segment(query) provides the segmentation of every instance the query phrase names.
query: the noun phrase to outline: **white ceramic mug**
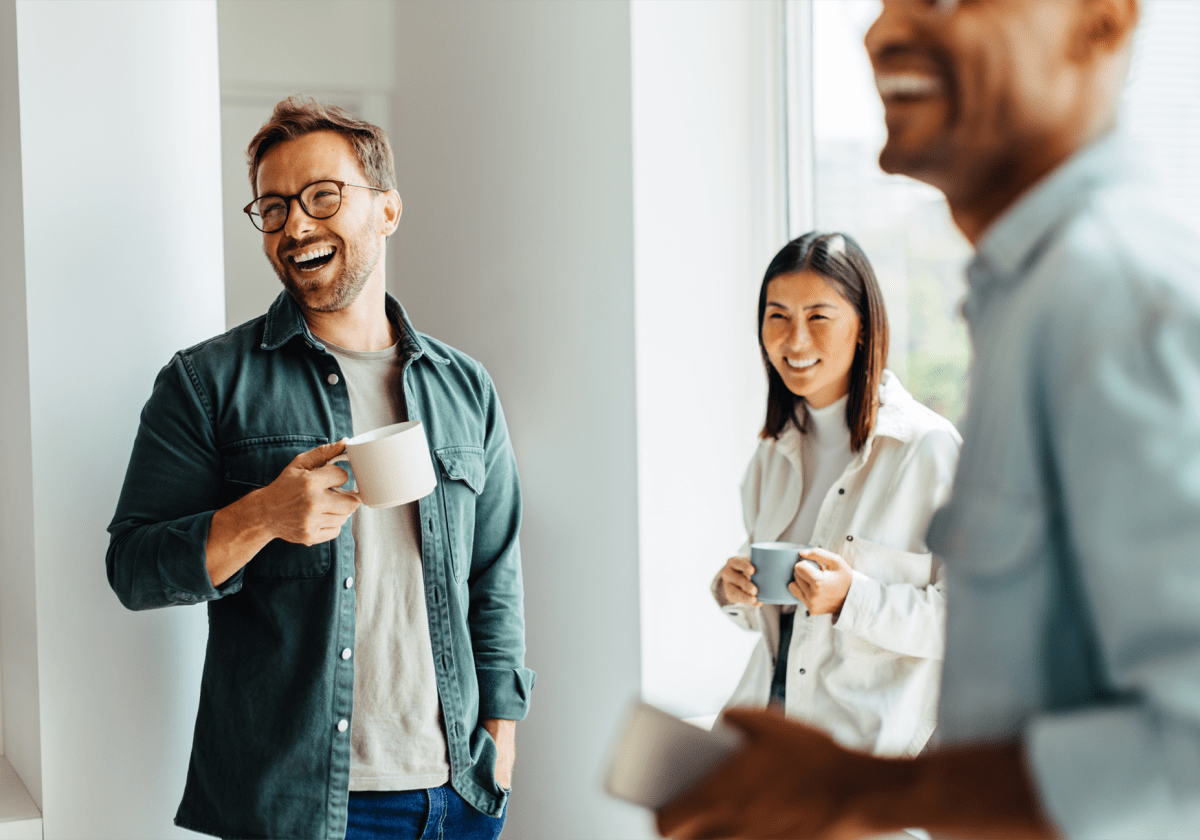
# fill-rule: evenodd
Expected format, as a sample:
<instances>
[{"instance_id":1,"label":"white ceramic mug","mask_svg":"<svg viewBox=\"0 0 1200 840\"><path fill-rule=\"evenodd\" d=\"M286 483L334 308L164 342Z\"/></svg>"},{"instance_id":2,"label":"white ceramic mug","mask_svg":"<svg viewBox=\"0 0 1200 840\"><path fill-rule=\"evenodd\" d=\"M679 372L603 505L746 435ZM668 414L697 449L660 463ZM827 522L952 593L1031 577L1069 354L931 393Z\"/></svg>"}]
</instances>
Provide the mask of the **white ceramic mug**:
<instances>
[{"instance_id":1,"label":"white ceramic mug","mask_svg":"<svg viewBox=\"0 0 1200 840\"><path fill-rule=\"evenodd\" d=\"M353 491L338 488L340 492L353 496L370 508L385 508L409 503L424 497L433 491L437 482L423 426L420 421L406 421L360 434L348 440L345 453L329 462L349 461L357 488Z\"/></svg>"}]
</instances>

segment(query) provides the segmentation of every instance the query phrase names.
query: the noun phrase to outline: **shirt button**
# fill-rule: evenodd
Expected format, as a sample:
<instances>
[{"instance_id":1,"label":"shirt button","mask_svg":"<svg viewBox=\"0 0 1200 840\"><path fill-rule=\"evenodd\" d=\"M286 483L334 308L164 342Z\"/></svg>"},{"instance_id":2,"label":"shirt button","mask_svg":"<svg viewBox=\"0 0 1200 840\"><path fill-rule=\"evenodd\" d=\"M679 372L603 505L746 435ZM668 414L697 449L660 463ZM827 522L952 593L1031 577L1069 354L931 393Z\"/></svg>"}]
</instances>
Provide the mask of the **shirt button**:
<instances>
[{"instance_id":1,"label":"shirt button","mask_svg":"<svg viewBox=\"0 0 1200 840\"><path fill-rule=\"evenodd\" d=\"M844 495L845 491L844 488L839 488L838 492L840 496L841 495Z\"/></svg>"},{"instance_id":2,"label":"shirt button","mask_svg":"<svg viewBox=\"0 0 1200 840\"><path fill-rule=\"evenodd\" d=\"M332 373L327 376L327 382L331 385L335 385L339 382L339 378L337 374Z\"/></svg>"},{"instance_id":3,"label":"shirt button","mask_svg":"<svg viewBox=\"0 0 1200 840\"><path fill-rule=\"evenodd\" d=\"M804 668L800 668L798 673L802 675L806 673L806 671Z\"/></svg>"},{"instance_id":4,"label":"shirt button","mask_svg":"<svg viewBox=\"0 0 1200 840\"><path fill-rule=\"evenodd\" d=\"M344 660L349 660L352 655L352 650L349 648L345 648L341 653L341 658Z\"/></svg>"},{"instance_id":5,"label":"shirt button","mask_svg":"<svg viewBox=\"0 0 1200 840\"><path fill-rule=\"evenodd\" d=\"M341 719L337 725L337 730L340 732L344 732L348 729L349 725L348 721L345 719Z\"/></svg>"},{"instance_id":6,"label":"shirt button","mask_svg":"<svg viewBox=\"0 0 1200 840\"><path fill-rule=\"evenodd\" d=\"M851 535L847 535L846 540L848 542L853 541L854 537Z\"/></svg>"},{"instance_id":7,"label":"shirt button","mask_svg":"<svg viewBox=\"0 0 1200 840\"><path fill-rule=\"evenodd\" d=\"M344 584L345 588L349 589L353 587L354 583L354 578L351 576L346 578Z\"/></svg>"}]
</instances>

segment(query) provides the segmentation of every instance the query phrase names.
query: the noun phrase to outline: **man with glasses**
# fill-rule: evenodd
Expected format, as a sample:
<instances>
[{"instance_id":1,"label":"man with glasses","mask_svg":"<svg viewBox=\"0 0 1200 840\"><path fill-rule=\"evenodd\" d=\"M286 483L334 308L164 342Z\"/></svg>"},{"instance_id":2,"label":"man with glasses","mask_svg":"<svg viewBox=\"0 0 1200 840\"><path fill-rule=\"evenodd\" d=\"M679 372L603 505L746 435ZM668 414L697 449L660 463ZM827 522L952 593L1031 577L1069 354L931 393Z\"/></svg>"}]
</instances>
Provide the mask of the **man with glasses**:
<instances>
[{"instance_id":1,"label":"man with glasses","mask_svg":"<svg viewBox=\"0 0 1200 840\"><path fill-rule=\"evenodd\" d=\"M1193 837L1200 825L1200 286L1200 232L1173 210L1131 141L1115 128L1139 8L1137 0L980 0L957 3L887 0L865 40L886 114L887 140L879 158L882 169L923 180L944 192L955 222L976 248L965 309L975 353L962 451L952 499L932 520L927 543L945 561L950 595L937 750L912 760L883 760L851 753L811 729L747 710L727 716L749 736L746 749L659 815L659 828L672 837L858 837L916 826L957 837Z\"/></svg>"},{"instance_id":2,"label":"man with glasses","mask_svg":"<svg viewBox=\"0 0 1200 840\"><path fill-rule=\"evenodd\" d=\"M160 373L143 415L115 516L107 558L109 581L124 605L134 610L206 602L210 634L186 789L175 823L221 837L355 838L441 836L495 838L502 827L515 753L515 722L525 717L535 674L523 667L524 632L518 532L522 510L515 461L495 388L481 364L414 329L399 303L385 291L386 246L402 215L390 147L384 131L333 106L297 98L282 101L248 147L253 199L244 210L262 236L264 252L285 288L265 315L176 355ZM434 493L412 504L374 510L335 490L349 479L346 471L332 464L352 435L410 419L423 421L439 480Z\"/></svg>"}]
</instances>

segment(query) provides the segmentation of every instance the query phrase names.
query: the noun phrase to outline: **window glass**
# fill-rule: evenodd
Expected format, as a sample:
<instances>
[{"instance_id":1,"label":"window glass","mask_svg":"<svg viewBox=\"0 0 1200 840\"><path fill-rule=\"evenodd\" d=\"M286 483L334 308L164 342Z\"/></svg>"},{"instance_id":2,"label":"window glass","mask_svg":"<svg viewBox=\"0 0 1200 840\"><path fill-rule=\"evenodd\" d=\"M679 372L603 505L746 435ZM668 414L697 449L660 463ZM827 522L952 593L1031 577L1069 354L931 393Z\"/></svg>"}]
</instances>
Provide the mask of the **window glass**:
<instances>
[{"instance_id":1,"label":"window glass","mask_svg":"<svg viewBox=\"0 0 1200 840\"><path fill-rule=\"evenodd\" d=\"M883 174L876 161L885 138L882 109L862 40L879 11L879 0L843 0L813 3L814 208L817 229L847 232L859 242L873 265L886 299L891 335L889 366L918 400L956 422L963 411L969 349L965 323L959 311L965 292L964 269L971 247L953 224L941 192L908 178Z\"/></svg>"},{"instance_id":2,"label":"window glass","mask_svg":"<svg viewBox=\"0 0 1200 840\"><path fill-rule=\"evenodd\" d=\"M1134 52L1124 96L1122 118L1131 133L1147 150L1146 160L1158 170L1168 191L1194 218L1200 221L1200 4L1192 0L1149 0L1143 3L1143 15L1135 40Z\"/></svg>"}]
</instances>

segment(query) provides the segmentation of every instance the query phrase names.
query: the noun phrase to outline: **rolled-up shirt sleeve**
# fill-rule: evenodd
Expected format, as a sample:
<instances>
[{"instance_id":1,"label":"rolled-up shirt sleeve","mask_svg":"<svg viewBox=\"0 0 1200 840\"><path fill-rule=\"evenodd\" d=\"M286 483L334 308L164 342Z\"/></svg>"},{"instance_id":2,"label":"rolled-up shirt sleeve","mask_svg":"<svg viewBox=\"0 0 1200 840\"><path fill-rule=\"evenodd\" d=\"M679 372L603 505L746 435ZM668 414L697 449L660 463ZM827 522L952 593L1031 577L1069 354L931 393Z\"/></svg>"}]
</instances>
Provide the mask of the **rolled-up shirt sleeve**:
<instances>
[{"instance_id":1,"label":"rolled-up shirt sleeve","mask_svg":"<svg viewBox=\"0 0 1200 840\"><path fill-rule=\"evenodd\" d=\"M1074 547L1064 572L1067 605L1087 619L1097 679L1108 702L1060 703L1060 709L1037 716L1026 729L1027 755L1046 809L1067 836L1079 838L1193 837L1200 825L1200 306L1187 292L1146 282L1131 286L1131 299L1088 311L1060 338L1069 349L1049 356L1067 360L1051 377L1045 396L1054 450L1048 459L1060 484L1068 546Z\"/></svg>"},{"instance_id":2,"label":"rolled-up shirt sleeve","mask_svg":"<svg viewBox=\"0 0 1200 840\"><path fill-rule=\"evenodd\" d=\"M219 587L213 587L206 567L206 544L219 489L219 457L207 401L197 387L184 359L178 354L160 372L143 411L116 511L109 527L110 541L106 557L108 581L123 605L132 611L208 601L239 590L243 574L238 573Z\"/></svg>"}]
</instances>

